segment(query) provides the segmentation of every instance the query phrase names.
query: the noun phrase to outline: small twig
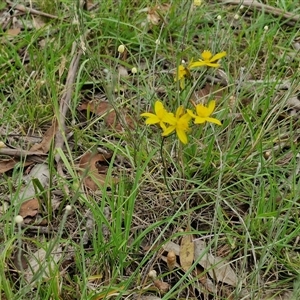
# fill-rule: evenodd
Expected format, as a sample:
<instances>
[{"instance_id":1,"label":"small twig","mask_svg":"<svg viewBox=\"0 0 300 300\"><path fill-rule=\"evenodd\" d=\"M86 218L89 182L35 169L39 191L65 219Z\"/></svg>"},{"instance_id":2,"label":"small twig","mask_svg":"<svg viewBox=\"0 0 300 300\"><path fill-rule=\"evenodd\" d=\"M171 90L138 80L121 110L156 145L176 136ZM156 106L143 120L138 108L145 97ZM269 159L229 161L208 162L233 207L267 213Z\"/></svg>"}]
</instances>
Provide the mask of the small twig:
<instances>
[{"instance_id":1,"label":"small twig","mask_svg":"<svg viewBox=\"0 0 300 300\"><path fill-rule=\"evenodd\" d=\"M32 156L47 156L47 154L40 152L34 152L21 149L4 148L0 148L0 154L5 155L21 157Z\"/></svg>"},{"instance_id":2,"label":"small twig","mask_svg":"<svg viewBox=\"0 0 300 300\"><path fill-rule=\"evenodd\" d=\"M18 4L8 1L5 2L12 8L19 10L19 11L28 13L42 16L54 19L58 19L60 17L51 14L45 13L41 11L36 10L28 7L23 6L25 5Z\"/></svg>"},{"instance_id":3,"label":"small twig","mask_svg":"<svg viewBox=\"0 0 300 300\"><path fill-rule=\"evenodd\" d=\"M254 7L271 14L277 16L282 17L288 20L287 24L292 25L300 21L300 16L299 14L295 14L283 11L282 9L277 8L267 5L258 2L254 0L218 0L223 4L229 4L242 5L250 7Z\"/></svg>"}]
</instances>

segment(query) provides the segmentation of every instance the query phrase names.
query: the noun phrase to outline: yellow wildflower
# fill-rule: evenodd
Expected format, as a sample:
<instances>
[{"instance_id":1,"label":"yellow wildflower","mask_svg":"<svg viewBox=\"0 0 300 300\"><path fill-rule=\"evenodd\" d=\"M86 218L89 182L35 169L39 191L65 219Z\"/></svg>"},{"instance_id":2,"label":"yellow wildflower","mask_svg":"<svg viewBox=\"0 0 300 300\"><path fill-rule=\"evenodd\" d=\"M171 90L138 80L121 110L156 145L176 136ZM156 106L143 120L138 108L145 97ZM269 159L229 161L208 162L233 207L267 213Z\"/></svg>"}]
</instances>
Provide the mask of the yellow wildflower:
<instances>
[{"instance_id":1,"label":"yellow wildflower","mask_svg":"<svg viewBox=\"0 0 300 300\"><path fill-rule=\"evenodd\" d=\"M204 50L201 55L202 59L199 60L190 64L190 68L193 68L203 66L215 67L216 68L220 66L220 64L216 63L218 60L225 56L226 56L226 52L224 51L217 54L213 56L211 52L207 50Z\"/></svg>"},{"instance_id":2,"label":"yellow wildflower","mask_svg":"<svg viewBox=\"0 0 300 300\"><path fill-rule=\"evenodd\" d=\"M174 117L173 113L168 112L164 107L162 102L160 101L156 101L154 107L155 114L146 112L141 114L142 117L146 117L148 118L145 122L146 124L151 125L155 124L159 124L162 129L165 130L166 128L165 122L166 123L174 122Z\"/></svg>"},{"instance_id":3,"label":"yellow wildflower","mask_svg":"<svg viewBox=\"0 0 300 300\"><path fill-rule=\"evenodd\" d=\"M171 125L170 126L166 128L162 134L163 136L167 136L171 134L172 132L176 131L176 133L179 139L183 144L187 144L188 141L186 132L187 133L189 129L189 121L191 120L191 116L187 113L184 113L184 109L183 106L179 106L177 110L174 118L174 115L172 119L173 120L166 122Z\"/></svg>"},{"instance_id":4,"label":"yellow wildflower","mask_svg":"<svg viewBox=\"0 0 300 300\"><path fill-rule=\"evenodd\" d=\"M205 105L200 104L196 105L196 111L197 115L195 115L192 111L188 109L187 112L190 116L191 117L195 119L194 123L197 124L201 124L207 122L209 122L214 123L218 125L222 125L222 124L218 119L210 117L210 116L213 112L215 108L216 102L213 100L209 102L208 107L203 106Z\"/></svg>"},{"instance_id":5,"label":"yellow wildflower","mask_svg":"<svg viewBox=\"0 0 300 300\"><path fill-rule=\"evenodd\" d=\"M180 85L181 89L184 89L185 85L185 78L190 78L191 76L189 69L189 66L186 66L182 64L178 66L176 75L175 80L176 81L180 81Z\"/></svg>"}]
</instances>

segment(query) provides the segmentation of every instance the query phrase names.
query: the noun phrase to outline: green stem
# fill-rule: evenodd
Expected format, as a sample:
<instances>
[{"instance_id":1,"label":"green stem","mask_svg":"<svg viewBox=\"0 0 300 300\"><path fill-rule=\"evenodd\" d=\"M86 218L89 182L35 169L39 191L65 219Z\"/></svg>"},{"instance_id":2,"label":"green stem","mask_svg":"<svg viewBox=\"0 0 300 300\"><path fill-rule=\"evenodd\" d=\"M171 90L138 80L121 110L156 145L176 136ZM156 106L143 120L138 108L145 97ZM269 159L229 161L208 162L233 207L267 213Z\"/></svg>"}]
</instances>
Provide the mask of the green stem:
<instances>
[{"instance_id":1,"label":"green stem","mask_svg":"<svg viewBox=\"0 0 300 300\"><path fill-rule=\"evenodd\" d=\"M165 183L170 196L173 202L173 207L175 204L175 200L173 196L172 192L168 184L167 179L167 168L163 153L163 145L166 138L164 136L162 139L160 150L160 155L162 160L163 170L163 175L164 181Z\"/></svg>"}]
</instances>

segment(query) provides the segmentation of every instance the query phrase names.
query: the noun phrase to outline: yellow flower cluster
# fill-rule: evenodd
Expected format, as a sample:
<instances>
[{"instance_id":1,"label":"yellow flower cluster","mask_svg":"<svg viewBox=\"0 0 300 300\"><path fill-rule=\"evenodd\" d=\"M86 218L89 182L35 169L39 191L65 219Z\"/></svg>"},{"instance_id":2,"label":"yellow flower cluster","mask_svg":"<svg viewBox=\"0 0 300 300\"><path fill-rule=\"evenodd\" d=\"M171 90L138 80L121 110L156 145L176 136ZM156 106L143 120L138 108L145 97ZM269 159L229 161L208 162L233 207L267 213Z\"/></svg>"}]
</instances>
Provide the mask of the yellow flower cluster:
<instances>
[{"instance_id":1,"label":"yellow flower cluster","mask_svg":"<svg viewBox=\"0 0 300 300\"><path fill-rule=\"evenodd\" d=\"M216 105L215 101L210 101L207 107L201 104L195 105L195 113L190 109L185 110L184 106L179 106L176 111L175 114L166 110L162 102L157 100L154 107L154 113L145 112L140 115L147 118L145 123L149 125L158 124L163 131L161 136L168 136L174 132L176 132L178 139L184 144L188 144L188 139L187 134L190 129L190 123L191 119L194 119L194 124L202 124L206 122L210 122L221 126L221 123L218 119L211 117ZM201 53L201 59L194 62L192 61L186 65L182 64L178 66L175 81L180 81L180 87L184 89L185 78L190 78L191 76L190 69L204 66L216 68L220 66L218 60L227 55L225 51L212 55L211 51L206 50Z\"/></svg>"},{"instance_id":2,"label":"yellow flower cluster","mask_svg":"<svg viewBox=\"0 0 300 300\"><path fill-rule=\"evenodd\" d=\"M214 55L213 56L210 51L206 50L201 53L201 59L198 59L200 60L194 62L192 61L186 66L182 65L182 64L178 66L177 71L176 78L175 76L175 81L180 81L180 85L181 89L184 89L185 85L185 78L189 78L191 76L190 74L190 70L194 68L205 66L216 68L217 68L221 65L220 64L216 62L223 57L226 56L226 52L224 51Z\"/></svg>"},{"instance_id":3,"label":"yellow flower cluster","mask_svg":"<svg viewBox=\"0 0 300 300\"><path fill-rule=\"evenodd\" d=\"M141 114L142 117L146 117L147 119L145 123L150 125L157 124L163 129L162 136L167 136L171 134L175 131L180 141L184 144L188 143L187 133L190 129L189 124L191 119L194 119L194 124L201 124L206 122L210 122L221 126L221 123L218 119L210 117L214 110L215 106L215 101L210 101L207 108L201 104L196 105L196 114L190 109L185 110L183 106L178 107L175 114L167 111L164 107L162 102L157 100L155 103L154 110L155 113L151 113L147 112Z\"/></svg>"}]
</instances>

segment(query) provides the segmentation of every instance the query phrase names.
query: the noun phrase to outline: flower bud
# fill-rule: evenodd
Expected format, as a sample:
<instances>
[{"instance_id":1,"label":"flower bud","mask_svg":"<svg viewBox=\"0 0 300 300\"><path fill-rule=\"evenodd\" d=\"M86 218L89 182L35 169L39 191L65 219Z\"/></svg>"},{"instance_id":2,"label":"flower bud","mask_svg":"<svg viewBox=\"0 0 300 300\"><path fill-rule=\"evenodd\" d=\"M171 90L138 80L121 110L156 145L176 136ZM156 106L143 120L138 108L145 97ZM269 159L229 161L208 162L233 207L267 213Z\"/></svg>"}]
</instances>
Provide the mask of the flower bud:
<instances>
[{"instance_id":1,"label":"flower bud","mask_svg":"<svg viewBox=\"0 0 300 300\"><path fill-rule=\"evenodd\" d=\"M18 224L24 223L23 222L24 220L22 216L21 215L17 215L14 220L15 220L15 223Z\"/></svg>"},{"instance_id":2,"label":"flower bud","mask_svg":"<svg viewBox=\"0 0 300 300\"><path fill-rule=\"evenodd\" d=\"M125 47L122 43L120 46L119 44L118 51L120 54L124 53L125 49Z\"/></svg>"}]
</instances>

